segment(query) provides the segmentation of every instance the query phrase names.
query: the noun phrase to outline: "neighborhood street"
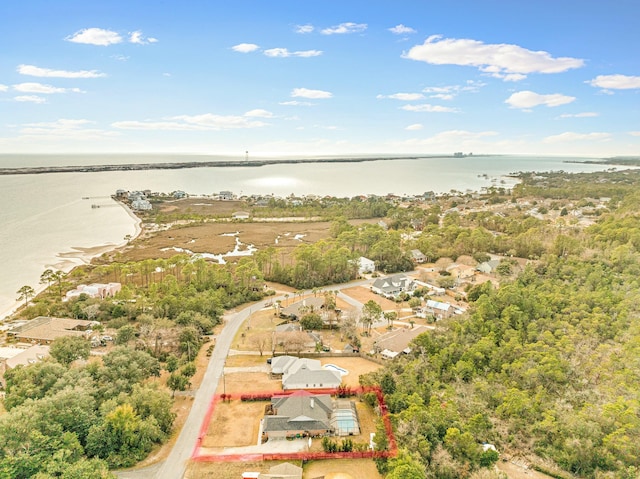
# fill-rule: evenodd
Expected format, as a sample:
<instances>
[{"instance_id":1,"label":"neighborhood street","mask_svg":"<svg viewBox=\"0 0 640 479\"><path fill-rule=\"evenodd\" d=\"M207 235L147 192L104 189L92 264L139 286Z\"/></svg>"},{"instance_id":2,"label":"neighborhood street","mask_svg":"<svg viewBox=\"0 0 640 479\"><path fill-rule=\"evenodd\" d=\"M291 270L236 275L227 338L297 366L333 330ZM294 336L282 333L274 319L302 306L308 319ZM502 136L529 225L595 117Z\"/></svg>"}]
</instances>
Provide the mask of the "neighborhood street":
<instances>
[{"instance_id":1,"label":"neighborhood street","mask_svg":"<svg viewBox=\"0 0 640 479\"><path fill-rule=\"evenodd\" d=\"M160 479L182 479L185 473L188 461L194 452L201 426L212 398L216 391L223 372L224 365L231 348L233 338L244 321L250 316L251 312L265 307L274 301L285 299L281 297L272 297L236 310L232 310L223 315L224 327L216 339L216 343L205 374L199 389L195 393L195 397L189 414L169 455L163 463L143 469L117 472L119 479L139 479L153 477ZM322 289L337 291L344 289L368 284L372 280L366 279L349 283L330 286ZM361 308L363 305L343 294L339 293L340 297L352 305ZM302 294L308 294L312 291L306 291Z\"/></svg>"}]
</instances>

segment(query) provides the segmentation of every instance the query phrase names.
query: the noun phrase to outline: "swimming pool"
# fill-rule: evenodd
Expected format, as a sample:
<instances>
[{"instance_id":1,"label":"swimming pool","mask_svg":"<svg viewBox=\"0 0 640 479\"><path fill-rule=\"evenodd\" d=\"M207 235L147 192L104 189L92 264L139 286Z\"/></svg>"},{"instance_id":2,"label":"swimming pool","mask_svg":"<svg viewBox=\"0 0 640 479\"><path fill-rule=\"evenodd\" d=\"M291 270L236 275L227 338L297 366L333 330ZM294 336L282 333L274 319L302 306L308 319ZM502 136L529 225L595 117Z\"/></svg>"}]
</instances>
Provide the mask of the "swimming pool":
<instances>
[{"instance_id":1,"label":"swimming pool","mask_svg":"<svg viewBox=\"0 0 640 479\"><path fill-rule=\"evenodd\" d=\"M349 373L348 370L346 370L336 365L332 364L327 364L323 366L324 369L337 371L341 376L345 376Z\"/></svg>"}]
</instances>

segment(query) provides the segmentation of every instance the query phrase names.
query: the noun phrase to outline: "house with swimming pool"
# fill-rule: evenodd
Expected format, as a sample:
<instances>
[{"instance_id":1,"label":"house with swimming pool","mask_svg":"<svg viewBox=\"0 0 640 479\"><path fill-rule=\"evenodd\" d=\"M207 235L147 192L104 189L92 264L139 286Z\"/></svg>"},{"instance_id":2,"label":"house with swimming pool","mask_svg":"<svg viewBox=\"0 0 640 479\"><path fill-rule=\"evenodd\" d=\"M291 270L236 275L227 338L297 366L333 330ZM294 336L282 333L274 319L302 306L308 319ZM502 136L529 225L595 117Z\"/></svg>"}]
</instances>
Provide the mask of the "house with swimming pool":
<instances>
[{"instance_id":1,"label":"house with swimming pool","mask_svg":"<svg viewBox=\"0 0 640 479\"><path fill-rule=\"evenodd\" d=\"M298 391L292 394L273 396L262 422L262 442L271 439L283 439L289 437L326 436L347 436L360 434L359 420L354 402L346 399L332 399L329 394L315 394L305 391Z\"/></svg>"}]
</instances>

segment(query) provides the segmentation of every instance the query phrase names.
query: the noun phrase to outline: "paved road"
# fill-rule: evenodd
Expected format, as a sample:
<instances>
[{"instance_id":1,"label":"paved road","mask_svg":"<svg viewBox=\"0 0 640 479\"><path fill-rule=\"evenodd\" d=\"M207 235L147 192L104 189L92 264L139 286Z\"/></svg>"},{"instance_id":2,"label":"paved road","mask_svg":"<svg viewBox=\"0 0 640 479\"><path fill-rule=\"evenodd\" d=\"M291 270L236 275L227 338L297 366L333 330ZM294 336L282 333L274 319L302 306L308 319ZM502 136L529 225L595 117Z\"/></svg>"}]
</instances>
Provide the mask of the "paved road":
<instances>
[{"instance_id":1,"label":"paved road","mask_svg":"<svg viewBox=\"0 0 640 479\"><path fill-rule=\"evenodd\" d=\"M230 351L233 338L242 324L252 312L265 307L272 302L285 297L272 297L237 310L232 310L223 316L225 324L221 332L217 337L215 347L199 389L195 393L195 398L189 414L169 455L163 463L139 470L117 472L118 477L122 479L137 479L154 477L158 479L183 479L187 464L194 451L202 422L221 379L226 358ZM322 289L337 291L347 288L368 284L373 280L362 280L353 282L326 287ZM360 303L340 293L341 298L355 306L362 307ZM309 294L310 290L303 293Z\"/></svg>"}]
</instances>

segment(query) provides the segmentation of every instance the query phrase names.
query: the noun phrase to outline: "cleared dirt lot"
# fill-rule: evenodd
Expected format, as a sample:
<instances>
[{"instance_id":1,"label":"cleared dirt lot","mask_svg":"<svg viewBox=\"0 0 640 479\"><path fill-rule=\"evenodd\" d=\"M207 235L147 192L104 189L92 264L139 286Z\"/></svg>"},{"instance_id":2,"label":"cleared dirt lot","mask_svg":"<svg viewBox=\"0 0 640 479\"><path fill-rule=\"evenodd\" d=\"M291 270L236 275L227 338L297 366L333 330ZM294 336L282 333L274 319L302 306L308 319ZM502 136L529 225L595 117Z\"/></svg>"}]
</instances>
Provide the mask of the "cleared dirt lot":
<instances>
[{"instance_id":1,"label":"cleared dirt lot","mask_svg":"<svg viewBox=\"0 0 640 479\"><path fill-rule=\"evenodd\" d=\"M308 462L304 468L303 479L314 479L325 475L325 479L381 479L382 477L378 472L372 459L350 459L348 460L334 460L312 461Z\"/></svg>"},{"instance_id":2,"label":"cleared dirt lot","mask_svg":"<svg viewBox=\"0 0 640 479\"><path fill-rule=\"evenodd\" d=\"M263 415L268 402L242 402L238 400L227 402L218 402L205 437L202 443L202 447L211 448L216 448L246 446L257 444L257 440L259 429L259 423L260 419Z\"/></svg>"},{"instance_id":3,"label":"cleared dirt lot","mask_svg":"<svg viewBox=\"0 0 640 479\"><path fill-rule=\"evenodd\" d=\"M372 459L349 459L347 460L334 460L310 461L302 465L300 461L288 461L291 463L303 468L303 479L314 479L323 476L327 479L383 479L378 472ZM239 479L243 472L251 471L267 473L270 467L282 463L275 461L263 462L223 463L194 463L190 465L184 479Z\"/></svg>"}]
</instances>

